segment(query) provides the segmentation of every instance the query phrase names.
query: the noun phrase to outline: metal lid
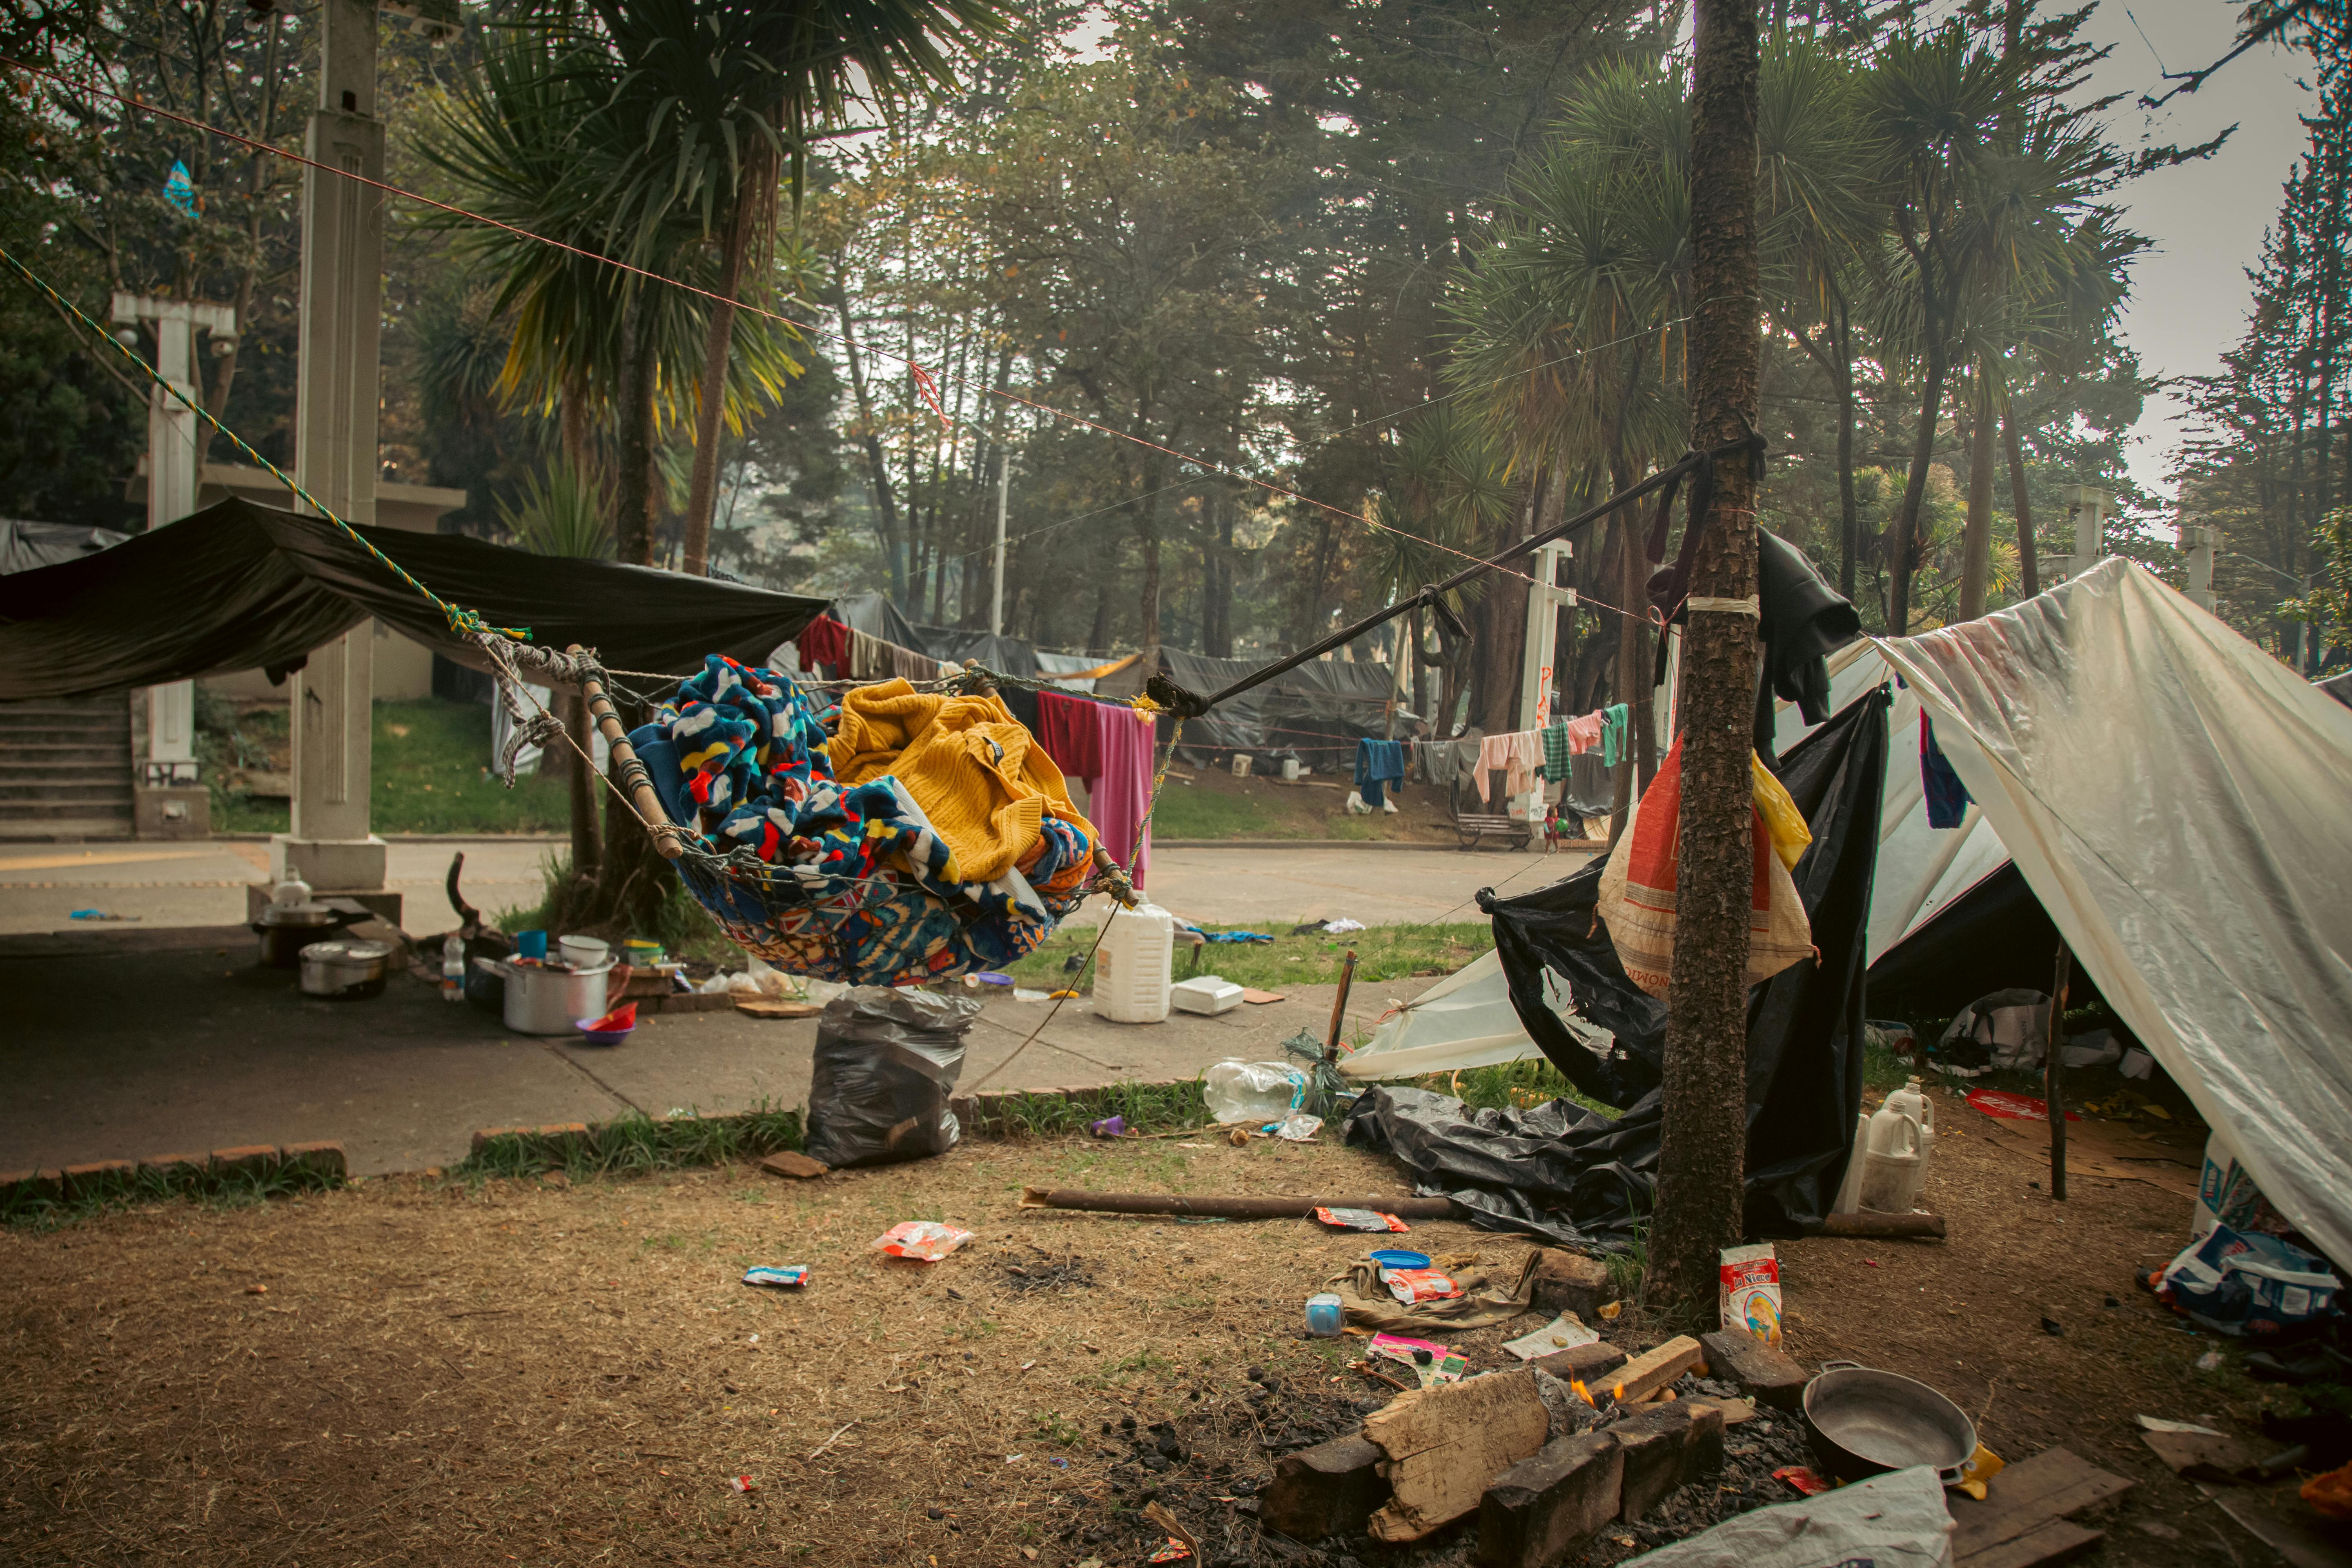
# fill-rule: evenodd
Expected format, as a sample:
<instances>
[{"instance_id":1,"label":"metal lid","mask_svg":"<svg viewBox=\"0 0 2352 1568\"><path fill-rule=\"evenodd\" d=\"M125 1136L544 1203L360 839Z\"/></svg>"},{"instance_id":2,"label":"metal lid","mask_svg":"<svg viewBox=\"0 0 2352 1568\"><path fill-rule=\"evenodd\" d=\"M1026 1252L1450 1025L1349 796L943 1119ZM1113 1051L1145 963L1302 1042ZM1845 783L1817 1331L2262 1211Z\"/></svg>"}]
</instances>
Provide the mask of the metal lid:
<instances>
[{"instance_id":1,"label":"metal lid","mask_svg":"<svg viewBox=\"0 0 2352 1568\"><path fill-rule=\"evenodd\" d=\"M341 961L370 962L388 958L394 950L389 943L361 940L333 940L306 945L299 951L303 960L314 962L331 962Z\"/></svg>"}]
</instances>

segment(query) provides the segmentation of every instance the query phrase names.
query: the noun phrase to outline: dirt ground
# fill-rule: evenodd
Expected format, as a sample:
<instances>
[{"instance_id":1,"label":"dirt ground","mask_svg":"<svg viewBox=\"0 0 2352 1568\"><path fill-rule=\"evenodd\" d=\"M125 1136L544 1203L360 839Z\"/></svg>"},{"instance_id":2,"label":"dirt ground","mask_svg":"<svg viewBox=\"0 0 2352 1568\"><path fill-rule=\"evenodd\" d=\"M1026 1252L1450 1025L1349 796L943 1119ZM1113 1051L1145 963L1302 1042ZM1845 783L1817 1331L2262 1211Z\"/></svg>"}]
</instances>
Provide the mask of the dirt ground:
<instances>
[{"instance_id":1,"label":"dirt ground","mask_svg":"<svg viewBox=\"0 0 2352 1568\"><path fill-rule=\"evenodd\" d=\"M1214 1192L1399 1190L1387 1161L1357 1150L1163 1142L972 1143L939 1161L793 1185L740 1169L585 1184L387 1181L257 1208L156 1207L56 1231L0 1233L0 1558L24 1563L1141 1563L1149 1554L1135 1509L1155 1497L1174 1508L1219 1563L1466 1563L1473 1534L1459 1528L1393 1557L1359 1541L1316 1552L1259 1538L1250 1500L1277 1450L1348 1428L1387 1393L1343 1369L1352 1349L1299 1338L1301 1300L1365 1245L1303 1223L1171 1222L1018 1210L1023 1184ZM1979 1135L1949 1100L1927 1197L1951 1222L1948 1243L1810 1241L1783 1245L1792 1350L1808 1362L1842 1356L1924 1378L1978 1415L1986 1442L2012 1460L2057 1442L2137 1483L2107 1518L2106 1563L2262 1564L2279 1561L2140 1447L2131 1417L2141 1413L2245 1428L2260 1386L2193 1366L2216 1340L2186 1332L2129 1284L2184 1236L2189 1200L2139 1183L2078 1178L2063 1208L2032 1187L2037 1163ZM880 1259L866 1245L897 1220L942 1218L977 1232L961 1252L931 1266ZM1528 1244L1445 1222L1414 1226L1413 1244L1510 1264ZM804 1292L758 1290L739 1282L751 1264L812 1264ZM1460 1337L1475 1367L1502 1363L1501 1330ZM1612 1337L1641 1346L1664 1334L1627 1319Z\"/></svg>"}]
</instances>

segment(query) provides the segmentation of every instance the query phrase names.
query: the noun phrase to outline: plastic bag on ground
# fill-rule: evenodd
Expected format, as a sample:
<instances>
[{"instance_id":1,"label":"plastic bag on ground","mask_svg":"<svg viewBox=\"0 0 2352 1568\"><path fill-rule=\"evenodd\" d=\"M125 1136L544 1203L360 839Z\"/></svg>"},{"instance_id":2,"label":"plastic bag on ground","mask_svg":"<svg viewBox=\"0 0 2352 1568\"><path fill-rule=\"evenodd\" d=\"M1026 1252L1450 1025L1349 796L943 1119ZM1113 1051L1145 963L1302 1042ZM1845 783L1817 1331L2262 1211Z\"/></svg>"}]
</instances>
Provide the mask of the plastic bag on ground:
<instances>
[{"instance_id":1,"label":"plastic bag on ground","mask_svg":"<svg viewBox=\"0 0 2352 1568\"><path fill-rule=\"evenodd\" d=\"M1954 1561L1950 1541L1953 1525L1937 1471L1916 1467L1874 1477L1823 1493L1738 1515L1706 1531L1627 1562L1646 1568L1825 1568L1850 1563L1869 1563L1877 1568L1948 1568Z\"/></svg>"},{"instance_id":2,"label":"plastic bag on ground","mask_svg":"<svg viewBox=\"0 0 2352 1568\"><path fill-rule=\"evenodd\" d=\"M2324 1261L2278 1237L2255 1232L2242 1234L2221 1224L2178 1256L2162 1272L2160 1289L2194 1321L2229 1335L2263 1339L2289 1338L2307 1331L2333 1313L2340 1283Z\"/></svg>"},{"instance_id":3,"label":"plastic bag on ground","mask_svg":"<svg viewBox=\"0 0 2352 1568\"><path fill-rule=\"evenodd\" d=\"M834 1168L897 1162L941 1154L957 1143L961 1129L948 1104L964 1061L966 1032L983 1008L981 1000L878 986L855 986L831 1001L820 1015L807 1115L806 1154Z\"/></svg>"},{"instance_id":4,"label":"plastic bag on ground","mask_svg":"<svg viewBox=\"0 0 2352 1568\"><path fill-rule=\"evenodd\" d=\"M1282 1063L1252 1063L1230 1060L1212 1065L1204 1075L1203 1094L1208 1111L1219 1122L1261 1122L1284 1121L1304 1105L1310 1076L1301 1068Z\"/></svg>"}]
</instances>

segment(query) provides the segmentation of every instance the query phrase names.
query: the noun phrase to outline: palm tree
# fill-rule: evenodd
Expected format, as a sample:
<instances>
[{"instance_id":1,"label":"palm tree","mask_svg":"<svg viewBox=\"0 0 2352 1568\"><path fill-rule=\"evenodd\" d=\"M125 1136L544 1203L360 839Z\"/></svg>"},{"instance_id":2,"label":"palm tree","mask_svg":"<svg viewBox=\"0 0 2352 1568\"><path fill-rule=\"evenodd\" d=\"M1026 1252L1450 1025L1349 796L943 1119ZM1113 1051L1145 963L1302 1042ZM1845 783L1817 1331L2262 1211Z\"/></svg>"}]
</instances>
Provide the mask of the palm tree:
<instances>
[{"instance_id":1,"label":"palm tree","mask_svg":"<svg viewBox=\"0 0 2352 1568\"><path fill-rule=\"evenodd\" d=\"M955 57L1003 34L1007 15L995 0L833 0L828 4L775 7L732 0L586 0L584 10L622 68L605 113L646 133L614 172L614 208L631 235L642 237L683 212L698 224L698 248L718 244L695 405L694 460L685 521L684 566L691 574L707 572L729 366L748 263L774 236L781 176L788 170L794 210L800 205L807 153L816 140L840 132L854 104L887 105L912 94L952 88Z\"/></svg>"}]
</instances>

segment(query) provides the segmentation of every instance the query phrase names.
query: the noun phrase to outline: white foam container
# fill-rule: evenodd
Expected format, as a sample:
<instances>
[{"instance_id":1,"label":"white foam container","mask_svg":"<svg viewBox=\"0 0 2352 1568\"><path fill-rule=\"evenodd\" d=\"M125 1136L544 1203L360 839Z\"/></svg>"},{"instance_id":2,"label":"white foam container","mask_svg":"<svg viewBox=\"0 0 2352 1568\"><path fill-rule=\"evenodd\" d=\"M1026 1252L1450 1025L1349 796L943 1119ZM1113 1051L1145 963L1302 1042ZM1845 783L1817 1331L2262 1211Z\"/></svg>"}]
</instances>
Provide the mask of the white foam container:
<instances>
[{"instance_id":1,"label":"white foam container","mask_svg":"<svg viewBox=\"0 0 2352 1568\"><path fill-rule=\"evenodd\" d=\"M1199 1015L1218 1016L1242 1005L1244 987L1213 974L1194 977L1171 985L1171 1001L1175 1009Z\"/></svg>"}]
</instances>

